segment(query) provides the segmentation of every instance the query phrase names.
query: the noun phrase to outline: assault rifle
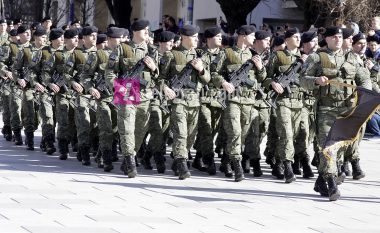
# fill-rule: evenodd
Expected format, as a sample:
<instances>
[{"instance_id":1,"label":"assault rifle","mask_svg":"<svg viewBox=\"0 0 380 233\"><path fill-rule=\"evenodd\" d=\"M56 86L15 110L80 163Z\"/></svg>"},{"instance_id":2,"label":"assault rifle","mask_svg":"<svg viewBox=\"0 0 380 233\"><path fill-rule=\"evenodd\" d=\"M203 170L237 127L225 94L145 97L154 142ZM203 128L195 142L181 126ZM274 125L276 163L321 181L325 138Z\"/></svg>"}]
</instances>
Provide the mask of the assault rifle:
<instances>
[{"instance_id":1,"label":"assault rifle","mask_svg":"<svg viewBox=\"0 0 380 233\"><path fill-rule=\"evenodd\" d=\"M69 94L72 96L73 96L73 92L70 92L69 88L67 87L66 82L64 78L64 75L57 72L55 72L52 76L52 83L56 84L60 89ZM69 102L71 104L75 107L79 107L78 106L73 99L70 99Z\"/></svg>"},{"instance_id":2,"label":"assault rifle","mask_svg":"<svg viewBox=\"0 0 380 233\"><path fill-rule=\"evenodd\" d=\"M159 89L155 88L153 90L153 95L157 96L159 98L160 102L160 109L167 114L171 113L170 112L169 108L168 107L167 101L164 96Z\"/></svg>"},{"instance_id":3,"label":"assault rifle","mask_svg":"<svg viewBox=\"0 0 380 233\"><path fill-rule=\"evenodd\" d=\"M106 95L107 96L111 96L112 94L109 90L107 84L106 84L104 75L100 74L97 74L97 78L95 79L93 83L94 83L94 87L102 93ZM109 104L116 108L118 110L120 110L120 107L116 105L111 101Z\"/></svg>"},{"instance_id":4,"label":"assault rifle","mask_svg":"<svg viewBox=\"0 0 380 233\"><path fill-rule=\"evenodd\" d=\"M301 69L303 64L303 60L299 59L297 59L286 71L276 78L276 82L280 84L284 90L285 89L289 94L291 93L290 84L294 84L299 85L299 80L297 76L297 74L300 70ZM272 100L272 105L273 103L274 108L277 108L276 103L277 99L280 94L274 91L271 91L270 96Z\"/></svg>"},{"instance_id":5,"label":"assault rifle","mask_svg":"<svg viewBox=\"0 0 380 233\"><path fill-rule=\"evenodd\" d=\"M40 74L37 74L37 82L44 87L44 91L42 93L46 94L47 96L47 98L45 102L46 103L54 107L55 106L53 96L54 96L54 92L49 92L44 84L43 84Z\"/></svg>"}]
</instances>

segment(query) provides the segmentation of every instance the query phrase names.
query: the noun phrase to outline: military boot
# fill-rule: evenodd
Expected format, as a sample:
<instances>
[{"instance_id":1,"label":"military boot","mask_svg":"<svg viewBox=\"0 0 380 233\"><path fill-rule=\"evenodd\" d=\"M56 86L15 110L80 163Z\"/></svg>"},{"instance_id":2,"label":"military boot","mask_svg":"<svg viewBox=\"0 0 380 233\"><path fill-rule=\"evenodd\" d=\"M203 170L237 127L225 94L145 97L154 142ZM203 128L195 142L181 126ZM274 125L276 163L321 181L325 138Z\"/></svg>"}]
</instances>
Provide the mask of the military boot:
<instances>
[{"instance_id":1,"label":"military boot","mask_svg":"<svg viewBox=\"0 0 380 233\"><path fill-rule=\"evenodd\" d=\"M104 165L104 171L107 172L111 172L113 169L114 168L112 162L112 155L111 150L107 149L102 149L101 152Z\"/></svg>"},{"instance_id":2,"label":"military boot","mask_svg":"<svg viewBox=\"0 0 380 233\"><path fill-rule=\"evenodd\" d=\"M118 142L117 140L113 140L112 147L112 162L116 162L119 161L117 147Z\"/></svg>"},{"instance_id":3,"label":"military boot","mask_svg":"<svg viewBox=\"0 0 380 233\"><path fill-rule=\"evenodd\" d=\"M177 158L176 161L178 171L178 175L180 180L183 180L190 177L191 175L188 168L186 159L184 158Z\"/></svg>"},{"instance_id":4,"label":"military boot","mask_svg":"<svg viewBox=\"0 0 380 233\"><path fill-rule=\"evenodd\" d=\"M219 170L225 174L225 177L231 178L233 175L233 171L232 171L230 159L228 155L224 153L222 157L221 162L219 169Z\"/></svg>"},{"instance_id":5,"label":"military boot","mask_svg":"<svg viewBox=\"0 0 380 233\"><path fill-rule=\"evenodd\" d=\"M180 174L178 172L177 161L178 160L174 159L171 166L171 170L173 171L175 176L178 176Z\"/></svg>"},{"instance_id":6,"label":"military boot","mask_svg":"<svg viewBox=\"0 0 380 233\"><path fill-rule=\"evenodd\" d=\"M165 160L166 160L164 155L163 154L159 152L155 152L154 155L154 160L156 164L157 172L160 173L165 173L166 168L165 164Z\"/></svg>"},{"instance_id":7,"label":"military boot","mask_svg":"<svg viewBox=\"0 0 380 233\"><path fill-rule=\"evenodd\" d=\"M326 179L327 180L328 188L329 200L331 201L335 201L339 199L340 197L340 191L338 189L336 180L334 176L333 175L329 175Z\"/></svg>"},{"instance_id":8,"label":"military boot","mask_svg":"<svg viewBox=\"0 0 380 233\"><path fill-rule=\"evenodd\" d=\"M275 165L276 162L274 156L270 155L267 155L266 158L265 162L269 165L270 165L270 168L273 169Z\"/></svg>"},{"instance_id":9,"label":"military boot","mask_svg":"<svg viewBox=\"0 0 380 233\"><path fill-rule=\"evenodd\" d=\"M82 157L82 165L86 166L90 166L91 165L90 154L90 147L86 145L83 145L79 147L80 152Z\"/></svg>"},{"instance_id":10,"label":"military boot","mask_svg":"<svg viewBox=\"0 0 380 233\"><path fill-rule=\"evenodd\" d=\"M284 169L285 183L291 183L296 180L296 178L293 172L291 162L292 161L286 160L284 162Z\"/></svg>"},{"instance_id":11,"label":"military boot","mask_svg":"<svg viewBox=\"0 0 380 233\"><path fill-rule=\"evenodd\" d=\"M242 168L244 173L250 173L250 160L249 156L243 153L241 163Z\"/></svg>"},{"instance_id":12,"label":"military boot","mask_svg":"<svg viewBox=\"0 0 380 233\"><path fill-rule=\"evenodd\" d=\"M82 162L83 160L81 153L81 151L79 147L77 150L76 157L79 162Z\"/></svg>"},{"instance_id":13,"label":"military boot","mask_svg":"<svg viewBox=\"0 0 380 233\"><path fill-rule=\"evenodd\" d=\"M78 152L78 141L76 136L71 138L71 142L72 152Z\"/></svg>"},{"instance_id":14,"label":"military boot","mask_svg":"<svg viewBox=\"0 0 380 233\"><path fill-rule=\"evenodd\" d=\"M10 126L9 125L5 125L2 129L2 133L4 137L6 140L7 141L11 141L12 139L12 131Z\"/></svg>"},{"instance_id":15,"label":"military boot","mask_svg":"<svg viewBox=\"0 0 380 233\"><path fill-rule=\"evenodd\" d=\"M97 163L97 167L100 168L104 168L104 165L103 152L99 147L98 150L98 151L95 158L95 162Z\"/></svg>"},{"instance_id":16,"label":"military boot","mask_svg":"<svg viewBox=\"0 0 380 233\"><path fill-rule=\"evenodd\" d=\"M152 154L150 150L146 150L144 155L142 156L141 163L146 170L152 170L153 168L152 164L151 163Z\"/></svg>"},{"instance_id":17,"label":"military boot","mask_svg":"<svg viewBox=\"0 0 380 233\"><path fill-rule=\"evenodd\" d=\"M329 194L326 181L320 173L319 175L315 182L314 191L319 192L321 196L328 197L329 195Z\"/></svg>"},{"instance_id":18,"label":"military boot","mask_svg":"<svg viewBox=\"0 0 380 233\"><path fill-rule=\"evenodd\" d=\"M32 150L33 152L34 148L34 132L25 132L27 144L27 150Z\"/></svg>"},{"instance_id":19,"label":"military boot","mask_svg":"<svg viewBox=\"0 0 380 233\"><path fill-rule=\"evenodd\" d=\"M51 155L56 152L56 149L54 145L54 135L49 135L45 137L46 144L45 142L46 147L46 151L47 155Z\"/></svg>"},{"instance_id":20,"label":"military boot","mask_svg":"<svg viewBox=\"0 0 380 233\"><path fill-rule=\"evenodd\" d=\"M191 151L188 151L188 160L193 160L193 155L192 157Z\"/></svg>"},{"instance_id":21,"label":"military boot","mask_svg":"<svg viewBox=\"0 0 380 233\"><path fill-rule=\"evenodd\" d=\"M218 145L218 147L217 145L214 151L216 154L217 152L218 158L221 158L223 153L223 148L222 147Z\"/></svg>"},{"instance_id":22,"label":"military boot","mask_svg":"<svg viewBox=\"0 0 380 233\"><path fill-rule=\"evenodd\" d=\"M40 143L40 147L41 151L46 152L47 148L47 144L46 146L47 142L45 141L47 141L45 136L42 136Z\"/></svg>"},{"instance_id":23,"label":"military boot","mask_svg":"<svg viewBox=\"0 0 380 233\"><path fill-rule=\"evenodd\" d=\"M302 173L300 169L300 161L299 159L300 155L298 154L294 156L294 164L293 162L291 166L292 166L293 173L296 175L301 175Z\"/></svg>"},{"instance_id":24,"label":"military boot","mask_svg":"<svg viewBox=\"0 0 380 233\"><path fill-rule=\"evenodd\" d=\"M261 177L263 174L262 169L261 171L260 159L254 159L250 160L252 161L253 172L253 176L256 177Z\"/></svg>"},{"instance_id":25,"label":"military boot","mask_svg":"<svg viewBox=\"0 0 380 233\"><path fill-rule=\"evenodd\" d=\"M234 168L235 182L239 182L243 180L244 178L244 173L241 163L241 159L234 158L232 161L233 166Z\"/></svg>"},{"instance_id":26,"label":"military boot","mask_svg":"<svg viewBox=\"0 0 380 233\"><path fill-rule=\"evenodd\" d=\"M346 175L342 170L341 168L343 167L339 164L337 164L337 168L338 178L337 176L336 181L337 185L339 185L343 183L346 177Z\"/></svg>"},{"instance_id":27,"label":"military boot","mask_svg":"<svg viewBox=\"0 0 380 233\"><path fill-rule=\"evenodd\" d=\"M315 166L313 167L318 167L319 165L319 154L317 153L315 153L313 158L311 162L311 165Z\"/></svg>"},{"instance_id":28,"label":"military boot","mask_svg":"<svg viewBox=\"0 0 380 233\"><path fill-rule=\"evenodd\" d=\"M309 178L314 177L314 174L309 163L309 156L307 155L301 159L301 163L303 170L303 178Z\"/></svg>"},{"instance_id":29,"label":"military boot","mask_svg":"<svg viewBox=\"0 0 380 233\"><path fill-rule=\"evenodd\" d=\"M135 178L137 174L136 164L135 161L135 157L137 156L131 155L126 155L128 156L124 156L124 159L121 166L121 169L124 173L126 175L130 178Z\"/></svg>"},{"instance_id":30,"label":"military boot","mask_svg":"<svg viewBox=\"0 0 380 233\"><path fill-rule=\"evenodd\" d=\"M92 156L95 157L96 157L97 154L99 149L99 138L98 136L94 136L91 141Z\"/></svg>"},{"instance_id":31,"label":"military boot","mask_svg":"<svg viewBox=\"0 0 380 233\"><path fill-rule=\"evenodd\" d=\"M23 142L21 134L21 130L19 129L15 130L14 131L14 135L15 145L22 145L23 143Z\"/></svg>"},{"instance_id":32,"label":"military boot","mask_svg":"<svg viewBox=\"0 0 380 233\"><path fill-rule=\"evenodd\" d=\"M60 160L67 160L69 154L68 145L68 141L65 139L58 139L58 145L59 151L61 155L59 157Z\"/></svg>"},{"instance_id":33,"label":"military boot","mask_svg":"<svg viewBox=\"0 0 380 233\"><path fill-rule=\"evenodd\" d=\"M353 172L352 170L352 175L354 180L358 180L363 178L365 177L365 173L362 170L359 163L359 159L355 159L351 161Z\"/></svg>"},{"instance_id":34,"label":"military boot","mask_svg":"<svg viewBox=\"0 0 380 233\"><path fill-rule=\"evenodd\" d=\"M203 162L204 162L206 166L206 170L209 175L215 175L216 173L216 168L214 158L214 153L211 154L203 156Z\"/></svg>"},{"instance_id":35,"label":"military boot","mask_svg":"<svg viewBox=\"0 0 380 233\"><path fill-rule=\"evenodd\" d=\"M284 174L283 163L280 161L276 161L272 170L272 175L276 177L278 179L284 179Z\"/></svg>"},{"instance_id":36,"label":"military boot","mask_svg":"<svg viewBox=\"0 0 380 233\"><path fill-rule=\"evenodd\" d=\"M346 160L345 160L341 168L341 169L346 175L347 176L352 176L352 173L349 167L349 162Z\"/></svg>"},{"instance_id":37,"label":"military boot","mask_svg":"<svg viewBox=\"0 0 380 233\"><path fill-rule=\"evenodd\" d=\"M203 162L202 157L202 153L197 151L196 154L196 155L192 163L192 167L202 172L206 172L207 170Z\"/></svg>"}]
</instances>

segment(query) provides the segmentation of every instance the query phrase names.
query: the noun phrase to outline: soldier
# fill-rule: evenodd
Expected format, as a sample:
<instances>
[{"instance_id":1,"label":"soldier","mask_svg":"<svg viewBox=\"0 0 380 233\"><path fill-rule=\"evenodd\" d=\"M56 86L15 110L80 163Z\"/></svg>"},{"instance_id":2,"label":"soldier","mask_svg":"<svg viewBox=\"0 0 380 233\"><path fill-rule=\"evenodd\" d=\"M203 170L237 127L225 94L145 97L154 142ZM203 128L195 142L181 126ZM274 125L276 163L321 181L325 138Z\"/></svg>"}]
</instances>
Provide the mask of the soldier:
<instances>
[{"instance_id":1,"label":"soldier","mask_svg":"<svg viewBox=\"0 0 380 233\"><path fill-rule=\"evenodd\" d=\"M180 31L182 43L178 49L166 52L163 58L163 64L161 71L161 77L171 84L167 87L168 83L164 84L163 90L168 99L172 99L171 121L173 134L173 142L172 147L175 160L173 161L172 168L176 175L182 180L190 177L190 173L187 164L188 152L194 143L197 130L199 112L200 104L199 93L204 84L208 83L210 80L209 66L204 59L201 51L196 50L199 28L188 25L185 25ZM172 79L174 78L180 79L185 78L184 82L189 81L195 86L191 87L189 84L184 84L182 89L170 89L178 87L171 85L173 81L182 81ZM189 77L177 75L184 73L183 70L191 72Z\"/></svg>"},{"instance_id":2,"label":"soldier","mask_svg":"<svg viewBox=\"0 0 380 233\"><path fill-rule=\"evenodd\" d=\"M120 110L118 110L118 130L120 135L121 147L124 158L121 169L129 178L134 178L137 174L135 159L136 154L142 143L148 128L150 114L149 113L150 102L152 97L152 80L158 77L157 61L151 58L155 54L149 54L146 42L149 35L149 21L145 20L137 20L132 24L131 28L133 32L133 40L127 44L123 43L116 49L110 55L106 71L106 80L110 88L113 87L115 78L119 75L124 76L129 84L125 93L124 99L129 101L120 105ZM143 71L139 73L137 78L138 84L135 84L136 77L128 77L129 73L134 67L138 63L144 66ZM140 91L138 96L128 96L128 93L133 87ZM136 97L140 98L138 103Z\"/></svg>"},{"instance_id":3,"label":"soldier","mask_svg":"<svg viewBox=\"0 0 380 233\"><path fill-rule=\"evenodd\" d=\"M156 83L154 97L151 102L151 114L149 122L149 128L148 132L150 136L146 151L142 161L142 163L145 169L153 169L150 162L151 157L153 156L155 161L158 173L164 173L166 169L164 156L166 152L165 146L166 148L165 142L168 135L170 118L170 112L166 112L161 109L161 105L169 111L167 101L160 97L161 93L157 93L162 91L160 88L158 83ZM158 55L159 67L164 66L164 61L163 57L166 52L172 50L175 34L169 31L162 31L158 36Z\"/></svg>"},{"instance_id":4,"label":"soldier","mask_svg":"<svg viewBox=\"0 0 380 233\"><path fill-rule=\"evenodd\" d=\"M42 23L43 28L45 29L48 36L49 36L52 24L52 20L50 16L47 16L43 18Z\"/></svg>"},{"instance_id":5,"label":"soldier","mask_svg":"<svg viewBox=\"0 0 380 233\"><path fill-rule=\"evenodd\" d=\"M105 70L111 50L107 48L105 49L100 49L95 53L90 53L84 67L84 71L81 79L83 80L85 90L91 94L96 99L97 107L96 117L98 122L100 143L99 147L101 158L98 155L97 162L99 168L104 168L104 171L109 172L113 169L112 160L112 151L116 151L116 147L117 129L117 114L115 106L112 103L112 92L105 83ZM114 48L116 48L120 42L123 30L120 28L109 28L107 34L110 44ZM101 40L107 39L102 36L102 34L98 34L97 43Z\"/></svg>"},{"instance_id":6,"label":"soldier","mask_svg":"<svg viewBox=\"0 0 380 233\"><path fill-rule=\"evenodd\" d=\"M296 80L290 83L289 87L291 91L284 92L283 87L277 82L280 75L288 70L291 66L293 64L301 59L301 54L298 48L300 45L300 34L297 28L290 28L285 33L284 39L285 37L286 48L282 51L276 51L269 62L268 73L269 78L266 82L271 84L271 89L278 93L276 115L276 129L279 137L278 146L278 151L281 161L277 161L273 169L273 174L279 179L283 179L282 170L282 163L285 169L284 174L285 182L290 183L296 180L291 164L294 162L294 156L295 150L294 145L294 141L300 132L300 124L302 115L303 101L303 92ZM305 128L308 128L307 119L305 122ZM302 146L305 151L306 146L304 143Z\"/></svg>"},{"instance_id":7,"label":"soldier","mask_svg":"<svg viewBox=\"0 0 380 233\"><path fill-rule=\"evenodd\" d=\"M342 28L343 34L343 42L342 49L344 53L347 53L351 51L352 49L352 41L354 30L350 28Z\"/></svg>"},{"instance_id":8,"label":"soldier","mask_svg":"<svg viewBox=\"0 0 380 233\"><path fill-rule=\"evenodd\" d=\"M227 48L219 53L217 58L219 62L215 69L218 75L214 71L212 81L216 87L221 87L230 94L226 97L228 98L227 107L224 111L223 116L223 123L227 138L226 154L229 156L224 163L229 163L229 160L232 160L235 174L235 181L238 182L244 179L243 169L241 164L242 156L242 148L245 142L249 130L252 124L258 117L258 112L253 106L255 102L255 98L257 91L258 83L263 81L266 76L266 70L259 55L252 56L252 53L249 49L253 44L255 37L255 27L246 25L240 27L237 31L238 36L236 45L231 48ZM241 87L234 87L229 81L229 75L240 68L240 67L250 59L254 66L249 71L248 77L254 85L250 86L243 82Z\"/></svg>"},{"instance_id":9,"label":"soldier","mask_svg":"<svg viewBox=\"0 0 380 233\"><path fill-rule=\"evenodd\" d=\"M108 45L107 36L106 34L98 34L97 37L96 44L97 50L106 50L108 49Z\"/></svg>"},{"instance_id":10,"label":"soldier","mask_svg":"<svg viewBox=\"0 0 380 233\"><path fill-rule=\"evenodd\" d=\"M35 41L34 44L24 45L17 54L16 59L13 66L14 76L19 84L23 91L23 100L22 104L23 114L23 123L26 137L27 145L27 150L34 150L34 131L39 127L35 125L35 113L34 109L35 102L34 89L36 74L35 66L38 64L41 57L41 50L44 45L46 41L46 31L41 27L37 28L33 36ZM20 36L20 40L21 42L24 36L22 33Z\"/></svg>"},{"instance_id":11,"label":"soldier","mask_svg":"<svg viewBox=\"0 0 380 233\"><path fill-rule=\"evenodd\" d=\"M352 109L354 102L353 90L351 88L328 85L329 80L361 86L365 88L371 88L370 80L366 73L362 73L358 63L351 53L345 55L342 50L342 41L343 43L342 29L337 27L327 27L324 35L327 45L327 49L322 49L308 57L307 62L308 66L304 69L301 81L301 86L309 90L315 90L314 94L318 102L316 112L317 134L319 146L323 146L332 125L337 117L341 117ZM323 196L329 196L329 201L335 201L340 197L340 193L338 189L336 180L337 174L337 164L336 166L337 157L341 156L342 150L332 154L329 160L320 152L320 163L318 168L319 176L316 181L314 189ZM326 180L328 185L328 190L326 186Z\"/></svg>"}]
</instances>

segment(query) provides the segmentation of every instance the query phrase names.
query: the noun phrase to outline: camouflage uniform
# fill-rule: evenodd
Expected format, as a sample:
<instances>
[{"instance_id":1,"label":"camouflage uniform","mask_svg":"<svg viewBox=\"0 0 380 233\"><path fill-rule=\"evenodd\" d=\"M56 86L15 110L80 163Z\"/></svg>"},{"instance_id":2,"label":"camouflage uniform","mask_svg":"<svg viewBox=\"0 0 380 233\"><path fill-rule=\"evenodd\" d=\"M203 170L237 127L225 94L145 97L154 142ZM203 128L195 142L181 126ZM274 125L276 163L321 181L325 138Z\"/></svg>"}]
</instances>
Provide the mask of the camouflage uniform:
<instances>
[{"instance_id":1,"label":"camouflage uniform","mask_svg":"<svg viewBox=\"0 0 380 233\"><path fill-rule=\"evenodd\" d=\"M0 36L0 76L2 84L0 84L1 88L0 93L1 91L2 114L3 123L2 132L7 141L11 141L12 137L10 109L9 102L10 104L10 94L9 90L10 90L9 80L4 80L3 78L5 75L5 71L7 71L11 65L9 57L11 54L11 48L7 33ZM15 45L12 46L15 47Z\"/></svg>"}]
</instances>

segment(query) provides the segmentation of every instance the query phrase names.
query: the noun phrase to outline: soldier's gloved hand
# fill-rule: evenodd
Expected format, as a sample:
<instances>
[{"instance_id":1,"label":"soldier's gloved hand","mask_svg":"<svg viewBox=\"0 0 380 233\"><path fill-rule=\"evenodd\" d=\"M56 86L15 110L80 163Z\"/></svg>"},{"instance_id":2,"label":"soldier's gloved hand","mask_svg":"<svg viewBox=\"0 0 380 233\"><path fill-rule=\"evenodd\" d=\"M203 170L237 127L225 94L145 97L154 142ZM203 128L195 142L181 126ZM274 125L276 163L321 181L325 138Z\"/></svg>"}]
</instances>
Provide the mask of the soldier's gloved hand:
<instances>
[{"instance_id":1,"label":"soldier's gloved hand","mask_svg":"<svg viewBox=\"0 0 380 233\"><path fill-rule=\"evenodd\" d=\"M204 69L203 65L203 61L199 58L197 58L193 60L192 59L191 64L194 68L196 70L199 72L202 72Z\"/></svg>"},{"instance_id":2,"label":"soldier's gloved hand","mask_svg":"<svg viewBox=\"0 0 380 233\"><path fill-rule=\"evenodd\" d=\"M5 71L5 77L6 77L11 80L13 80L13 77L12 72L8 71Z\"/></svg>"},{"instance_id":3,"label":"soldier's gloved hand","mask_svg":"<svg viewBox=\"0 0 380 233\"><path fill-rule=\"evenodd\" d=\"M278 93L281 94L285 91L284 90L283 88L279 83L272 81L271 84L272 89Z\"/></svg>"},{"instance_id":4,"label":"soldier's gloved hand","mask_svg":"<svg viewBox=\"0 0 380 233\"><path fill-rule=\"evenodd\" d=\"M50 82L49 87L54 93L58 93L60 91L60 87L57 85L53 83L51 83Z\"/></svg>"},{"instance_id":5,"label":"soldier's gloved hand","mask_svg":"<svg viewBox=\"0 0 380 233\"><path fill-rule=\"evenodd\" d=\"M42 84L36 83L35 85L35 89L40 92L44 92L45 89L44 86L40 85Z\"/></svg>"},{"instance_id":6,"label":"soldier's gloved hand","mask_svg":"<svg viewBox=\"0 0 380 233\"><path fill-rule=\"evenodd\" d=\"M91 89L90 92L91 95L97 99L99 99L101 97L100 92L96 89Z\"/></svg>"},{"instance_id":7,"label":"soldier's gloved hand","mask_svg":"<svg viewBox=\"0 0 380 233\"><path fill-rule=\"evenodd\" d=\"M318 77L315 81L316 84L322 86L326 86L328 83L327 82L329 79L325 76L320 76L322 77Z\"/></svg>"},{"instance_id":8,"label":"soldier's gloved hand","mask_svg":"<svg viewBox=\"0 0 380 233\"><path fill-rule=\"evenodd\" d=\"M306 61L308 57L308 55L304 54L303 54L300 59L304 62L306 62Z\"/></svg>"},{"instance_id":9,"label":"soldier's gloved hand","mask_svg":"<svg viewBox=\"0 0 380 233\"><path fill-rule=\"evenodd\" d=\"M170 100L174 99L176 96L175 92L170 88L166 86L166 87L163 88L164 93L166 97Z\"/></svg>"},{"instance_id":10,"label":"soldier's gloved hand","mask_svg":"<svg viewBox=\"0 0 380 233\"><path fill-rule=\"evenodd\" d=\"M72 85L73 89L79 93L82 93L83 92L83 88L79 83L75 82L73 82Z\"/></svg>"},{"instance_id":11,"label":"soldier's gloved hand","mask_svg":"<svg viewBox=\"0 0 380 233\"><path fill-rule=\"evenodd\" d=\"M235 91L235 87L230 83L226 81L225 80L222 84L223 89L227 91L229 93L233 93Z\"/></svg>"},{"instance_id":12,"label":"soldier's gloved hand","mask_svg":"<svg viewBox=\"0 0 380 233\"><path fill-rule=\"evenodd\" d=\"M153 71L154 71L158 68L157 67L155 63L151 57L148 56L143 59L144 62L148 67L150 69Z\"/></svg>"},{"instance_id":13,"label":"soldier's gloved hand","mask_svg":"<svg viewBox=\"0 0 380 233\"><path fill-rule=\"evenodd\" d=\"M26 81L22 79L20 79L19 78L18 83L22 88L25 88L26 86Z\"/></svg>"},{"instance_id":14,"label":"soldier's gloved hand","mask_svg":"<svg viewBox=\"0 0 380 233\"><path fill-rule=\"evenodd\" d=\"M373 68L374 64L371 60L367 60L365 63L366 67L370 70Z\"/></svg>"},{"instance_id":15,"label":"soldier's gloved hand","mask_svg":"<svg viewBox=\"0 0 380 233\"><path fill-rule=\"evenodd\" d=\"M261 57L258 55L256 55L252 57L252 60L255 65L256 66L258 70L262 70L263 66L263 63Z\"/></svg>"}]
</instances>

